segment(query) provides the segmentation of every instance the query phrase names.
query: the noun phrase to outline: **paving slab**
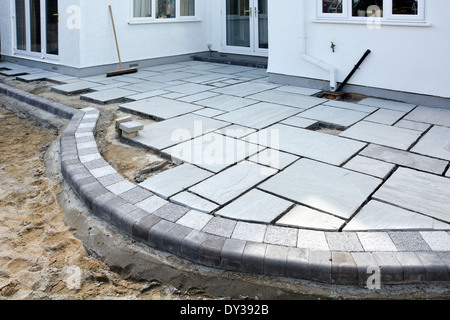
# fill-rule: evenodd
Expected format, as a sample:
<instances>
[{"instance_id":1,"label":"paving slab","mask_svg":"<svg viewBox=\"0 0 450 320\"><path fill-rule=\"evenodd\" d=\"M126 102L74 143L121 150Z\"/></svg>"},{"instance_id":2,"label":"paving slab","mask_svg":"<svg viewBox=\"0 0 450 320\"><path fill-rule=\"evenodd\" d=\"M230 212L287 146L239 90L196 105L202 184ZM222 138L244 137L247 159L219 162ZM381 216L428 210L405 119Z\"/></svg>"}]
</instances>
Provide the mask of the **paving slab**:
<instances>
[{"instance_id":1,"label":"paving slab","mask_svg":"<svg viewBox=\"0 0 450 320\"><path fill-rule=\"evenodd\" d=\"M191 191L209 200L219 204L224 204L236 198L262 181L268 178L271 174L275 174L276 170L261 166L248 161L244 161L204 181L189 189Z\"/></svg>"},{"instance_id":2,"label":"paving slab","mask_svg":"<svg viewBox=\"0 0 450 320\"><path fill-rule=\"evenodd\" d=\"M262 243L266 232L267 226L263 224L252 223L240 221L238 221L235 227L231 238L241 240L249 241L258 243Z\"/></svg>"},{"instance_id":3,"label":"paving slab","mask_svg":"<svg viewBox=\"0 0 450 320\"><path fill-rule=\"evenodd\" d=\"M216 73L211 73L209 72L204 74L198 75L184 79L185 81L200 84L208 83L212 81L220 81L228 79L232 77L233 76Z\"/></svg>"},{"instance_id":4,"label":"paving slab","mask_svg":"<svg viewBox=\"0 0 450 320\"><path fill-rule=\"evenodd\" d=\"M257 153L262 147L250 143L225 136L213 132L179 144L171 148L165 149L162 151L171 157L173 162L187 162L216 173L221 171Z\"/></svg>"},{"instance_id":5,"label":"paving slab","mask_svg":"<svg viewBox=\"0 0 450 320\"><path fill-rule=\"evenodd\" d=\"M446 109L434 108L419 106L408 114L404 119L407 120L443 126L450 127L450 110Z\"/></svg>"},{"instance_id":6,"label":"paving slab","mask_svg":"<svg viewBox=\"0 0 450 320\"><path fill-rule=\"evenodd\" d=\"M252 128L257 129L261 129L267 127L292 116L300 112L295 108L287 107L279 105L261 102L247 107L236 110L230 112L216 117L216 119Z\"/></svg>"},{"instance_id":7,"label":"paving slab","mask_svg":"<svg viewBox=\"0 0 450 320\"><path fill-rule=\"evenodd\" d=\"M409 232L395 231L393 232L388 232L390 237L400 252L411 252L428 251L432 251L429 246L420 234L419 232Z\"/></svg>"},{"instance_id":8,"label":"paving slab","mask_svg":"<svg viewBox=\"0 0 450 320\"><path fill-rule=\"evenodd\" d=\"M178 224L197 230L202 230L206 225L213 217L213 216L205 213L194 210L191 210L178 220L177 223Z\"/></svg>"},{"instance_id":9,"label":"paving slab","mask_svg":"<svg viewBox=\"0 0 450 320\"><path fill-rule=\"evenodd\" d=\"M304 229L298 229L298 238L297 245L299 248L303 248L320 251L325 251L329 250L328 242L325 236L325 232L321 231L310 230Z\"/></svg>"},{"instance_id":10,"label":"paving slab","mask_svg":"<svg viewBox=\"0 0 450 320\"><path fill-rule=\"evenodd\" d=\"M433 126L418 142L410 151L418 153L425 155L441 159L450 160L450 128L441 126Z\"/></svg>"},{"instance_id":11,"label":"paving slab","mask_svg":"<svg viewBox=\"0 0 450 320\"><path fill-rule=\"evenodd\" d=\"M399 127L414 130L422 132L424 132L428 130L430 128L431 124L407 120L402 119L395 124L396 127Z\"/></svg>"},{"instance_id":12,"label":"paving slab","mask_svg":"<svg viewBox=\"0 0 450 320\"><path fill-rule=\"evenodd\" d=\"M249 83L245 82L247 83L242 83L234 85L230 85L226 87L212 90L214 92L230 95L240 97L244 97L264 91L266 91L274 88L278 86L277 85L273 85L258 83Z\"/></svg>"},{"instance_id":13,"label":"paving slab","mask_svg":"<svg viewBox=\"0 0 450 320\"><path fill-rule=\"evenodd\" d=\"M193 83L188 83L176 86L171 86L169 89L174 92L187 95L191 95L207 91L213 88L210 87L210 86Z\"/></svg>"},{"instance_id":14,"label":"paving slab","mask_svg":"<svg viewBox=\"0 0 450 320\"><path fill-rule=\"evenodd\" d=\"M196 76L197 74L193 73L183 72L171 71L173 72L168 72L144 78L152 81L165 83L178 80L183 80L183 79Z\"/></svg>"},{"instance_id":15,"label":"paving slab","mask_svg":"<svg viewBox=\"0 0 450 320\"><path fill-rule=\"evenodd\" d=\"M203 106L229 112L238 109L257 103L257 101L249 99L243 98L227 95L221 95L216 96L198 101L195 103Z\"/></svg>"},{"instance_id":16,"label":"paving slab","mask_svg":"<svg viewBox=\"0 0 450 320\"><path fill-rule=\"evenodd\" d=\"M314 120L303 118L299 116L294 116L280 122L283 124L289 125L301 128L308 128L312 127L318 123L316 120Z\"/></svg>"},{"instance_id":17,"label":"paving slab","mask_svg":"<svg viewBox=\"0 0 450 320\"><path fill-rule=\"evenodd\" d=\"M212 118L220 115L224 113L225 112L220 110L209 108L204 108L194 112L195 114L203 116L210 118Z\"/></svg>"},{"instance_id":18,"label":"paving slab","mask_svg":"<svg viewBox=\"0 0 450 320\"><path fill-rule=\"evenodd\" d=\"M59 75L59 74L51 72L41 72L37 73L34 73L25 75L17 76L17 78L16 79L27 82L42 80L45 80L49 78L50 77Z\"/></svg>"},{"instance_id":19,"label":"paving slab","mask_svg":"<svg viewBox=\"0 0 450 320\"><path fill-rule=\"evenodd\" d=\"M268 166L275 169L282 170L299 159L299 157L294 155L283 152L273 149L265 149L250 157L248 160L256 163Z\"/></svg>"},{"instance_id":20,"label":"paving slab","mask_svg":"<svg viewBox=\"0 0 450 320\"><path fill-rule=\"evenodd\" d=\"M301 159L283 171L259 186L260 189L279 195L291 200L334 215L346 219L352 216L356 211L368 198L373 191L383 182L379 179L358 173L307 159Z\"/></svg>"},{"instance_id":21,"label":"paving slab","mask_svg":"<svg viewBox=\"0 0 450 320\"><path fill-rule=\"evenodd\" d=\"M292 202L283 199L261 191L254 189L240 197L216 212L215 215L237 220L251 222L259 222L269 224L286 211L293 206Z\"/></svg>"},{"instance_id":22,"label":"paving slab","mask_svg":"<svg viewBox=\"0 0 450 320\"><path fill-rule=\"evenodd\" d=\"M399 206L403 208L417 212L443 221L450 222L450 213L448 209L450 206L450 180L446 178L405 168L399 168L382 186L374 195L373 198Z\"/></svg>"},{"instance_id":23,"label":"paving slab","mask_svg":"<svg viewBox=\"0 0 450 320\"><path fill-rule=\"evenodd\" d=\"M280 226L269 225L267 228L264 240L265 243L283 246L290 247L297 247L298 230L296 228L292 228Z\"/></svg>"},{"instance_id":24,"label":"paving slab","mask_svg":"<svg viewBox=\"0 0 450 320\"><path fill-rule=\"evenodd\" d=\"M195 184L212 176L212 173L206 171L189 164L184 164L174 168L163 172L149 178L138 185L149 190L165 199L167 199L176 194L186 189Z\"/></svg>"},{"instance_id":25,"label":"paving slab","mask_svg":"<svg viewBox=\"0 0 450 320\"><path fill-rule=\"evenodd\" d=\"M114 89L109 89L85 94L81 95L81 99L95 103L102 104L106 104L119 102L123 100L127 96L135 94L136 92L119 88L112 88Z\"/></svg>"},{"instance_id":26,"label":"paving slab","mask_svg":"<svg viewBox=\"0 0 450 320\"><path fill-rule=\"evenodd\" d=\"M74 82L66 84L55 86L51 88L52 91L63 94L70 95L74 95L80 93L86 92L90 90L94 87L100 85L97 83L85 81L76 81L78 82Z\"/></svg>"},{"instance_id":27,"label":"paving slab","mask_svg":"<svg viewBox=\"0 0 450 320\"><path fill-rule=\"evenodd\" d=\"M344 168L352 170L374 176L379 178L384 179L394 170L395 166L394 164L381 161L362 156L357 155L344 165Z\"/></svg>"},{"instance_id":28,"label":"paving slab","mask_svg":"<svg viewBox=\"0 0 450 320\"><path fill-rule=\"evenodd\" d=\"M444 231L436 232L424 231L420 231L420 234L422 237L433 251L450 251L450 234Z\"/></svg>"},{"instance_id":29,"label":"paving slab","mask_svg":"<svg viewBox=\"0 0 450 320\"><path fill-rule=\"evenodd\" d=\"M369 252L380 251L386 251L393 252L398 250L394 243L389 236L388 232L358 232L357 234L359 239L365 251Z\"/></svg>"},{"instance_id":30,"label":"paving slab","mask_svg":"<svg viewBox=\"0 0 450 320\"><path fill-rule=\"evenodd\" d=\"M363 119L367 117L367 113L351 110L323 105L319 105L298 114L299 117L315 120L325 123L330 124L336 125L342 127L348 127Z\"/></svg>"},{"instance_id":31,"label":"paving slab","mask_svg":"<svg viewBox=\"0 0 450 320\"><path fill-rule=\"evenodd\" d=\"M318 105L327 101L328 100L309 96L307 96L289 92L274 90L263 90L265 91L252 95L248 95L247 98L270 103L274 103L284 105L301 109L307 109Z\"/></svg>"},{"instance_id":32,"label":"paving slab","mask_svg":"<svg viewBox=\"0 0 450 320\"><path fill-rule=\"evenodd\" d=\"M208 92L201 92L199 93L186 96L183 97L178 99L180 101L191 103L206 99L214 97L218 95L220 95L219 94L207 91Z\"/></svg>"},{"instance_id":33,"label":"paving slab","mask_svg":"<svg viewBox=\"0 0 450 320\"><path fill-rule=\"evenodd\" d=\"M378 144L395 148L406 150L420 138L421 133L413 130L395 127L382 124L379 124L366 121L360 121L340 134L340 136L362 141Z\"/></svg>"},{"instance_id":34,"label":"paving slab","mask_svg":"<svg viewBox=\"0 0 450 320\"><path fill-rule=\"evenodd\" d=\"M210 213L217 209L219 205L207 200L189 192L181 192L172 197L171 197L170 201L174 203L179 204L200 212Z\"/></svg>"},{"instance_id":35,"label":"paving slab","mask_svg":"<svg viewBox=\"0 0 450 320\"><path fill-rule=\"evenodd\" d=\"M192 114L188 114L182 116L173 118L160 122L147 125L144 128L137 137L131 139L132 141L155 150L160 150L168 148L184 141L187 141L204 134L230 125L229 123Z\"/></svg>"},{"instance_id":36,"label":"paving slab","mask_svg":"<svg viewBox=\"0 0 450 320\"><path fill-rule=\"evenodd\" d=\"M394 110L408 112L414 109L417 105L401 102L390 100L375 98L366 98L357 103L361 104L381 108Z\"/></svg>"},{"instance_id":37,"label":"paving slab","mask_svg":"<svg viewBox=\"0 0 450 320\"><path fill-rule=\"evenodd\" d=\"M412 153L387 147L371 144L365 148L360 154L364 156L407 167L419 170L437 174L442 174L445 170L449 162L441 160Z\"/></svg>"},{"instance_id":38,"label":"paving slab","mask_svg":"<svg viewBox=\"0 0 450 320\"><path fill-rule=\"evenodd\" d=\"M403 117L405 116L406 112L402 111L393 110L387 109L380 109L375 112L366 118L364 119L367 121L379 123L389 125L393 125Z\"/></svg>"},{"instance_id":39,"label":"paving slab","mask_svg":"<svg viewBox=\"0 0 450 320\"><path fill-rule=\"evenodd\" d=\"M216 131L216 132L226 136L229 137L239 139L244 137L252 133L256 132L256 129L254 129L246 127L239 125L231 125L226 127Z\"/></svg>"},{"instance_id":40,"label":"paving slab","mask_svg":"<svg viewBox=\"0 0 450 320\"><path fill-rule=\"evenodd\" d=\"M165 88L169 87L169 85L163 83L150 81L143 81L145 82L141 82L127 85L122 88L124 89L134 91L142 93L149 92L157 90L161 90Z\"/></svg>"},{"instance_id":41,"label":"paving slab","mask_svg":"<svg viewBox=\"0 0 450 320\"><path fill-rule=\"evenodd\" d=\"M275 90L285 92L295 93L297 94L310 96L321 92L321 90L309 88L304 87L287 85L283 85L273 90Z\"/></svg>"},{"instance_id":42,"label":"paving slab","mask_svg":"<svg viewBox=\"0 0 450 320\"><path fill-rule=\"evenodd\" d=\"M327 134L289 126L278 124L252 134L245 138L247 141L292 154L317 160L336 165L341 165L365 147L365 143Z\"/></svg>"},{"instance_id":43,"label":"paving slab","mask_svg":"<svg viewBox=\"0 0 450 320\"><path fill-rule=\"evenodd\" d=\"M332 231L338 231L345 224L346 220L312 209L301 205L297 205L284 215L278 220L276 221L276 225L293 227L298 228L303 228L315 230Z\"/></svg>"},{"instance_id":44,"label":"paving slab","mask_svg":"<svg viewBox=\"0 0 450 320\"><path fill-rule=\"evenodd\" d=\"M126 112L142 115L164 120L176 117L202 109L202 107L198 106L188 103L183 102L160 97L150 97L150 98L128 103L123 104L119 105L119 110Z\"/></svg>"},{"instance_id":45,"label":"paving slab","mask_svg":"<svg viewBox=\"0 0 450 320\"><path fill-rule=\"evenodd\" d=\"M369 106L356 103L339 101L333 100L329 100L323 104L326 105L345 109L363 112L370 114L378 110L380 108L373 106Z\"/></svg>"},{"instance_id":46,"label":"paving slab","mask_svg":"<svg viewBox=\"0 0 450 320\"><path fill-rule=\"evenodd\" d=\"M344 231L384 231L401 230L405 231L412 230L450 230L450 225L424 215L389 204L374 200L370 200L361 210L356 216L351 219L349 223L345 226Z\"/></svg>"}]
</instances>

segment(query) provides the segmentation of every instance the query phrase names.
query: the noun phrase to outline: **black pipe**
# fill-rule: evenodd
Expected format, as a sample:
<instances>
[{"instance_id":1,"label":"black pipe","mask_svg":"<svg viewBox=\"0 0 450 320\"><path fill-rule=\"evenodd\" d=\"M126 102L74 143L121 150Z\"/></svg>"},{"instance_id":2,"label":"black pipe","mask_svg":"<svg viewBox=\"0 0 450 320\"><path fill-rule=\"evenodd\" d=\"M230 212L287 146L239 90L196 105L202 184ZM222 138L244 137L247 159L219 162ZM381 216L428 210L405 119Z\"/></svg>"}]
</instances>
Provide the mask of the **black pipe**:
<instances>
[{"instance_id":1,"label":"black pipe","mask_svg":"<svg viewBox=\"0 0 450 320\"><path fill-rule=\"evenodd\" d=\"M355 65L353 69L343 82L341 84L337 90L336 91L336 92L340 92L350 79L366 58L371 52L372 51L368 49L364 54L357 64Z\"/></svg>"}]
</instances>

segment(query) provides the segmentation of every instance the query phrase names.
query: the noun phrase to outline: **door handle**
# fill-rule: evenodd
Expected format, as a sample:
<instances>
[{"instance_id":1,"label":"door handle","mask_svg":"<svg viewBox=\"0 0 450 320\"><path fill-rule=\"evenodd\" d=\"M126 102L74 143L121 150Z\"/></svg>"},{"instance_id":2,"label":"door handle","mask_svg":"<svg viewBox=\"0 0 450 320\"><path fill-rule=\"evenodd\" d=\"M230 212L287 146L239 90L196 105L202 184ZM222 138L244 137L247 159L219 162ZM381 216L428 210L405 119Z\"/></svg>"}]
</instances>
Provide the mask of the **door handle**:
<instances>
[{"instance_id":1,"label":"door handle","mask_svg":"<svg viewBox=\"0 0 450 320\"><path fill-rule=\"evenodd\" d=\"M252 17L252 11L253 11L251 7L249 10L244 10L244 13L249 13L249 16Z\"/></svg>"},{"instance_id":2,"label":"door handle","mask_svg":"<svg viewBox=\"0 0 450 320\"><path fill-rule=\"evenodd\" d=\"M258 11L256 6L254 9L255 14L254 12L254 17L257 18L257 14L259 13L259 9Z\"/></svg>"},{"instance_id":3,"label":"door handle","mask_svg":"<svg viewBox=\"0 0 450 320\"><path fill-rule=\"evenodd\" d=\"M57 21L59 24L59 13L57 13L55 14L52 15L57 17Z\"/></svg>"}]
</instances>

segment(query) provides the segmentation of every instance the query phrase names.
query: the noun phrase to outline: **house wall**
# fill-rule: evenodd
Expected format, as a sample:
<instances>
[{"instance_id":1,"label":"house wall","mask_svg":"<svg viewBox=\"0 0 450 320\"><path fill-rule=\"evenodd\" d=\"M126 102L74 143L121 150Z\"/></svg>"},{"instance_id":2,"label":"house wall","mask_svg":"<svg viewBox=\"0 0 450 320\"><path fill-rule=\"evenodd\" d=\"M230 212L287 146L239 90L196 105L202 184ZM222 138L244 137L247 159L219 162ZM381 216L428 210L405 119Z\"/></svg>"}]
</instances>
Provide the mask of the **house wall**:
<instances>
[{"instance_id":1,"label":"house wall","mask_svg":"<svg viewBox=\"0 0 450 320\"><path fill-rule=\"evenodd\" d=\"M316 0L279 0L269 2L269 35L270 43L268 72L274 75L282 75L303 78L303 82L326 88L330 73L301 58L305 49L302 33L306 33L306 54L335 67L338 82L343 81L367 49L371 49L371 53L348 83L363 87L376 88L450 98L450 66L448 62L450 22L445 12L450 12L450 0L426 0L426 20L429 26L393 26L383 25L379 28L370 28L365 24L345 24L316 22ZM331 48L331 41L336 45L334 54ZM325 80L321 82L311 81L312 79Z\"/></svg>"}]
</instances>

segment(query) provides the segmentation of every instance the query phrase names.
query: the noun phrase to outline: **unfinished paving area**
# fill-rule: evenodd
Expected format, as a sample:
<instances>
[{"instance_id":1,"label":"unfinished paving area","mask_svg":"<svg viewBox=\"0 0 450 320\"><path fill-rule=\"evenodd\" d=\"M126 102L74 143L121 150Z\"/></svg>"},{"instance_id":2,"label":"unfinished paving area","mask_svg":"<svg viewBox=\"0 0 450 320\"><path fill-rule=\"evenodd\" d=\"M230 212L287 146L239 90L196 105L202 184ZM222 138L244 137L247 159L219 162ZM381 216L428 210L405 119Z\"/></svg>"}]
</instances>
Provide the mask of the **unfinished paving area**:
<instances>
[{"instance_id":1,"label":"unfinished paving area","mask_svg":"<svg viewBox=\"0 0 450 320\"><path fill-rule=\"evenodd\" d=\"M90 208L132 236L150 245L200 263L225 269L278 275L331 282L360 283L367 279L367 266L380 266L384 281L403 282L448 281L450 260L450 109L440 109L367 97L356 103L336 101L316 97L317 90L269 83L264 69L190 61L139 69L139 73L111 78L102 75L80 79L6 63L1 63L1 73L25 81L44 80L59 81L51 90L66 95L80 94L81 99L99 104L120 103L119 110L157 121L143 127L130 141L171 160L179 165L137 184L124 178L99 156L94 136L98 110L86 108L73 127L73 136L63 138L74 151L63 154L63 163L67 164L65 175Z\"/></svg>"}]
</instances>

